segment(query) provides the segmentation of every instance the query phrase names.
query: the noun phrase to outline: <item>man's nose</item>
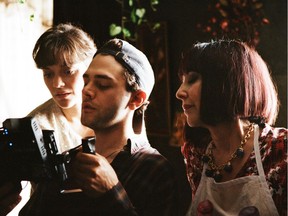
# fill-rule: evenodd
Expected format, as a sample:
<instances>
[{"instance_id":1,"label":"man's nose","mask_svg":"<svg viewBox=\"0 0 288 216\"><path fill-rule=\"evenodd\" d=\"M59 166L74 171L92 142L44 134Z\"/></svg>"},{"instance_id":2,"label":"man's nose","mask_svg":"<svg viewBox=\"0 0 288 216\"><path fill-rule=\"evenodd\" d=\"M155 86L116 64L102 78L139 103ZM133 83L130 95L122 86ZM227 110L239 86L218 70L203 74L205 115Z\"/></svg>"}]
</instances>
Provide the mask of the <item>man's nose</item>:
<instances>
[{"instance_id":1,"label":"man's nose","mask_svg":"<svg viewBox=\"0 0 288 216\"><path fill-rule=\"evenodd\" d=\"M90 99L94 97L95 96L95 92L92 87L88 84L86 84L83 89L82 91L83 97L84 98L90 98Z\"/></svg>"}]
</instances>

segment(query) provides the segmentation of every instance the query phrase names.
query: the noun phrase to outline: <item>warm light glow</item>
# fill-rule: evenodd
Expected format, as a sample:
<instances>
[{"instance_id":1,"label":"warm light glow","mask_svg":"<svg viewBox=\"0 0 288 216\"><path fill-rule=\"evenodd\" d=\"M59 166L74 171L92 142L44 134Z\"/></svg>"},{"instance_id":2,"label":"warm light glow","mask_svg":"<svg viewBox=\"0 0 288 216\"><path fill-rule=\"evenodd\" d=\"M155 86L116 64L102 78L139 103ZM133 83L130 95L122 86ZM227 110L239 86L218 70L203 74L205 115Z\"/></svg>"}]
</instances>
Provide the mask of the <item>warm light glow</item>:
<instances>
[{"instance_id":1,"label":"warm light glow","mask_svg":"<svg viewBox=\"0 0 288 216\"><path fill-rule=\"evenodd\" d=\"M53 7L52 9L53 0L38 0L36 1L26 1L22 4L17 1L14 3L6 4L1 1L0 6L0 63L0 126L2 126L2 122L8 118L24 117L33 109L41 103L51 97L44 83L41 70L36 69L32 56L33 47L37 39L52 23ZM45 16L42 15L42 7L45 7ZM32 14L34 17L31 22L30 18ZM47 18L48 13L52 14Z\"/></svg>"},{"instance_id":2,"label":"warm light glow","mask_svg":"<svg viewBox=\"0 0 288 216\"><path fill-rule=\"evenodd\" d=\"M8 118L13 118L24 117L37 106L50 98L50 94L44 83L41 70L37 69L32 58L32 51L35 43L38 38L46 29L52 25L53 7L53 0L27 0L22 3L12 1L0 1L0 127L2 126L2 122ZM26 182L22 182L22 188L24 188L21 193L22 200L16 208L7 215L9 216L16 216L21 208L22 208L29 198L31 188L30 184Z\"/></svg>"}]
</instances>

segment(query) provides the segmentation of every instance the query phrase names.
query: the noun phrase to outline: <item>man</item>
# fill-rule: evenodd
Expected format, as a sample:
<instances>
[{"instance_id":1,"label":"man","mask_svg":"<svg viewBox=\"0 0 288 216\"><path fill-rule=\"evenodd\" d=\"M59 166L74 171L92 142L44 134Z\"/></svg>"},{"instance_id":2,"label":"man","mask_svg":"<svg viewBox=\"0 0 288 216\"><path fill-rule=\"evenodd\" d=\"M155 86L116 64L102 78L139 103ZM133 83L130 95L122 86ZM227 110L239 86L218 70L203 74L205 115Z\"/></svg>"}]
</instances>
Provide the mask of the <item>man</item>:
<instances>
[{"instance_id":1,"label":"man","mask_svg":"<svg viewBox=\"0 0 288 216\"><path fill-rule=\"evenodd\" d=\"M21 215L119 215L158 215L178 215L177 186L173 170L168 161L150 146L145 131L143 113L148 103L148 99L154 85L154 74L149 62L143 53L127 42L119 39L114 39L107 42L102 48L98 50L92 62L84 75L84 84L81 122L94 130L96 137L95 149L97 154L90 154L79 152L72 161L70 175L77 185L83 192L79 193L65 194L55 193L57 186L53 190L42 187L42 191L36 191Z\"/></svg>"}]
</instances>

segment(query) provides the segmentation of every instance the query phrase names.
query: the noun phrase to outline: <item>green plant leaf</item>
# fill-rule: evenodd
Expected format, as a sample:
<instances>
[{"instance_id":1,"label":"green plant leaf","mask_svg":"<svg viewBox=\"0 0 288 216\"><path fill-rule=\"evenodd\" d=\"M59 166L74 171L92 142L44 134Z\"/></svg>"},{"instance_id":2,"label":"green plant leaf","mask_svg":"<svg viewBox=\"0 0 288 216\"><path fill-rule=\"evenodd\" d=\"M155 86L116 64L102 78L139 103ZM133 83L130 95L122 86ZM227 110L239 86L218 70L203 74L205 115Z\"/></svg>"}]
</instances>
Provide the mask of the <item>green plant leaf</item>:
<instances>
[{"instance_id":1,"label":"green plant leaf","mask_svg":"<svg viewBox=\"0 0 288 216\"><path fill-rule=\"evenodd\" d=\"M18 3L24 4L26 1L24 0L18 0Z\"/></svg>"},{"instance_id":2,"label":"green plant leaf","mask_svg":"<svg viewBox=\"0 0 288 216\"><path fill-rule=\"evenodd\" d=\"M131 37L131 33L127 28L123 28L122 31L125 38L130 38Z\"/></svg>"},{"instance_id":3,"label":"green plant leaf","mask_svg":"<svg viewBox=\"0 0 288 216\"><path fill-rule=\"evenodd\" d=\"M157 0L151 0L150 2L152 3L150 4L154 6L159 4L159 1Z\"/></svg>"},{"instance_id":4,"label":"green plant leaf","mask_svg":"<svg viewBox=\"0 0 288 216\"><path fill-rule=\"evenodd\" d=\"M162 25L158 22L154 24L152 30L154 31L158 30L161 26Z\"/></svg>"},{"instance_id":5,"label":"green plant leaf","mask_svg":"<svg viewBox=\"0 0 288 216\"><path fill-rule=\"evenodd\" d=\"M154 12L157 11L156 7L155 6L159 4L159 1L157 0L150 0L150 4L152 9Z\"/></svg>"},{"instance_id":6,"label":"green plant leaf","mask_svg":"<svg viewBox=\"0 0 288 216\"><path fill-rule=\"evenodd\" d=\"M142 19L144 16L146 12L145 8L140 8L136 9L136 10L135 14L140 18Z\"/></svg>"},{"instance_id":7,"label":"green plant leaf","mask_svg":"<svg viewBox=\"0 0 288 216\"><path fill-rule=\"evenodd\" d=\"M121 33L122 29L121 26L117 26L116 24L112 23L109 27L109 32L110 36L115 36Z\"/></svg>"},{"instance_id":8,"label":"green plant leaf","mask_svg":"<svg viewBox=\"0 0 288 216\"><path fill-rule=\"evenodd\" d=\"M137 23L138 26L141 25L141 24L143 20L144 19L139 19Z\"/></svg>"},{"instance_id":9,"label":"green plant leaf","mask_svg":"<svg viewBox=\"0 0 288 216\"><path fill-rule=\"evenodd\" d=\"M133 5L133 0L129 0L129 6L132 7Z\"/></svg>"},{"instance_id":10,"label":"green plant leaf","mask_svg":"<svg viewBox=\"0 0 288 216\"><path fill-rule=\"evenodd\" d=\"M136 11L134 7L133 10L132 10L130 15L132 23L133 22L134 23L138 22L137 21Z\"/></svg>"},{"instance_id":11,"label":"green plant leaf","mask_svg":"<svg viewBox=\"0 0 288 216\"><path fill-rule=\"evenodd\" d=\"M35 16L33 15L35 14L31 14L30 17L30 21L34 21Z\"/></svg>"}]
</instances>

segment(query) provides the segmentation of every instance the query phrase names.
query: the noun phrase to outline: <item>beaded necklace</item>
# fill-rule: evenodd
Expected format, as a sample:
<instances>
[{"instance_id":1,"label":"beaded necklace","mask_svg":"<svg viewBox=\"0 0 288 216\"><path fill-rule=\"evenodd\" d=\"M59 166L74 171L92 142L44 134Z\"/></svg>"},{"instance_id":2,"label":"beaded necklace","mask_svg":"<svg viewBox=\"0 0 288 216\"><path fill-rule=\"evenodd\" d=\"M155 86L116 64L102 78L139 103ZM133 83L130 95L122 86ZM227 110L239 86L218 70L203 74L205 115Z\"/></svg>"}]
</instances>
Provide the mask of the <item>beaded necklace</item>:
<instances>
[{"instance_id":1,"label":"beaded necklace","mask_svg":"<svg viewBox=\"0 0 288 216\"><path fill-rule=\"evenodd\" d=\"M215 159L213 155L213 151L216 147L212 140L209 148L207 154L202 155L202 160L203 162L208 164L209 168L206 169L205 173L207 177L213 177L217 183L218 182L223 178L221 177L223 177L221 173L223 170L228 173L231 173L233 169L232 164L232 160L236 158L243 158L244 154L244 146L247 142L250 137L252 132L254 129L254 125L255 124L251 123L248 128L247 132L246 133L241 141L240 145L237 148L231 155L229 159L228 159L226 163L219 165L215 164Z\"/></svg>"}]
</instances>

